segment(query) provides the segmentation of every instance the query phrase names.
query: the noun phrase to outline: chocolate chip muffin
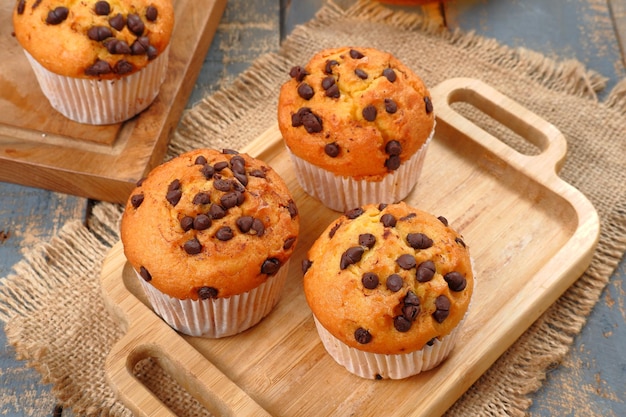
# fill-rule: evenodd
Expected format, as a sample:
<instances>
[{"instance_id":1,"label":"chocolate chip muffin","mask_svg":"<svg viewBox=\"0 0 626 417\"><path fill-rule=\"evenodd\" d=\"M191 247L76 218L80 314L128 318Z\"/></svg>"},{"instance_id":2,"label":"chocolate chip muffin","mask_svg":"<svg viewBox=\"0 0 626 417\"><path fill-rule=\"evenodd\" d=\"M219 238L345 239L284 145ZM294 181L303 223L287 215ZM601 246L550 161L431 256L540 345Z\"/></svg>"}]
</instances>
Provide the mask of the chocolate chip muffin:
<instances>
[{"instance_id":1,"label":"chocolate chip muffin","mask_svg":"<svg viewBox=\"0 0 626 417\"><path fill-rule=\"evenodd\" d=\"M23 48L44 93L54 108L72 120L90 124L110 124L127 120L142 111L154 101L165 77L168 65L168 48L174 24L174 12L171 0L116 0L94 1L40 0L18 0L13 12L14 35Z\"/></svg>"},{"instance_id":2,"label":"chocolate chip muffin","mask_svg":"<svg viewBox=\"0 0 626 417\"><path fill-rule=\"evenodd\" d=\"M402 203L387 205L367 205L347 212L327 227L309 250L303 265L305 294L323 344L332 357L351 372L365 378L404 378L435 367L446 358L453 346L461 324L468 309L474 288L474 277L468 247L462 236L452 229L445 218L432 215Z\"/></svg>"},{"instance_id":3,"label":"chocolate chip muffin","mask_svg":"<svg viewBox=\"0 0 626 417\"><path fill-rule=\"evenodd\" d=\"M372 48L341 47L319 51L305 66L294 66L290 72L290 79L281 86L278 105L278 125L293 161L298 179L304 190L332 209L342 211L367 203L394 202L404 199L417 182L428 144L434 132L435 120L432 101L429 92L421 78L391 54Z\"/></svg>"},{"instance_id":4,"label":"chocolate chip muffin","mask_svg":"<svg viewBox=\"0 0 626 417\"><path fill-rule=\"evenodd\" d=\"M252 326L266 316L277 302L287 274L289 260L294 250L299 232L299 217L297 208L284 181L270 166L247 155L228 150L222 151L199 149L181 155L155 168L131 193L121 220L121 237L126 257L136 272L156 313L177 330L193 336L220 337L238 333Z\"/></svg>"}]
</instances>

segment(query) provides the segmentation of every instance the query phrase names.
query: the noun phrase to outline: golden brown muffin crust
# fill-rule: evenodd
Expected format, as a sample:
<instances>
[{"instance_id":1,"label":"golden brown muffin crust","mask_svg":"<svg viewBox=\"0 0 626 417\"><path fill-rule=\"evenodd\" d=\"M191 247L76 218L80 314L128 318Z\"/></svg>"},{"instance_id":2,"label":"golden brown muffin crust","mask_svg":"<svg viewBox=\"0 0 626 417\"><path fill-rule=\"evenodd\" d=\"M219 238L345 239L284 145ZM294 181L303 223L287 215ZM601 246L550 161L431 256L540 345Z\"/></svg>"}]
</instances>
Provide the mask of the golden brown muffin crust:
<instances>
[{"instance_id":1,"label":"golden brown muffin crust","mask_svg":"<svg viewBox=\"0 0 626 417\"><path fill-rule=\"evenodd\" d=\"M110 79L133 73L143 68L154 58L165 51L169 43L174 25L174 12L171 0L109 0L105 1L33 0L17 0L13 13L13 21L15 36L23 48L32 55L34 59L51 72L60 75L77 78L88 78L92 77Z\"/></svg>"},{"instance_id":2,"label":"golden brown muffin crust","mask_svg":"<svg viewBox=\"0 0 626 417\"><path fill-rule=\"evenodd\" d=\"M131 194L122 217L121 234L125 255L137 272L161 291L179 299L194 299L212 297L226 297L251 290L262 283L289 259L295 247L299 229L299 219L296 206L282 178L268 165L245 154L222 153L215 150L201 149L186 153L155 168Z\"/></svg>"},{"instance_id":3,"label":"golden brown muffin crust","mask_svg":"<svg viewBox=\"0 0 626 417\"><path fill-rule=\"evenodd\" d=\"M304 272L304 289L307 301L314 315L329 332L347 345L364 351L385 354L402 354L422 349L431 339L444 337L462 320L467 310L473 290L474 280L468 248L460 235L447 225L447 221L402 203L385 206L368 205L348 212L329 225L312 246L303 265ZM428 260L432 262L434 274L428 274Z\"/></svg>"},{"instance_id":4,"label":"golden brown muffin crust","mask_svg":"<svg viewBox=\"0 0 626 417\"><path fill-rule=\"evenodd\" d=\"M434 128L434 114L430 95L421 78L391 54L372 48L342 47L320 51L304 67L296 66L290 72L291 79L281 86L278 107L278 120L280 129L287 146L295 155L315 165L342 176L348 176L358 179L379 180L390 171L397 169L397 164L406 161L424 144ZM389 144L393 141L398 142L390 149Z\"/></svg>"}]
</instances>

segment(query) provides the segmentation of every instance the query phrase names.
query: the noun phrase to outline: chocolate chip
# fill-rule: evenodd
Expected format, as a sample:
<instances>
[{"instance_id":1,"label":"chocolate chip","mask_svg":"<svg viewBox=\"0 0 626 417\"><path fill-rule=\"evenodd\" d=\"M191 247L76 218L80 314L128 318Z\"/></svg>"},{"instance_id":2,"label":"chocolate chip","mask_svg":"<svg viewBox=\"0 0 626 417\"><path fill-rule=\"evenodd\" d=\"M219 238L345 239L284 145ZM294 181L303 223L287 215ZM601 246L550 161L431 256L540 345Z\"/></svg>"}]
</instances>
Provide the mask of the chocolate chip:
<instances>
[{"instance_id":1,"label":"chocolate chip","mask_svg":"<svg viewBox=\"0 0 626 417\"><path fill-rule=\"evenodd\" d=\"M339 228L341 225L341 223L338 223L334 225L329 232L329 238L331 238L332 239L336 232Z\"/></svg>"},{"instance_id":2,"label":"chocolate chip","mask_svg":"<svg viewBox=\"0 0 626 417\"><path fill-rule=\"evenodd\" d=\"M422 233L409 233L407 236L407 242L412 248L420 250L421 249L425 249L430 248L433 244L433 240L429 238L429 237Z\"/></svg>"},{"instance_id":3,"label":"chocolate chip","mask_svg":"<svg viewBox=\"0 0 626 417\"><path fill-rule=\"evenodd\" d=\"M200 242L195 238L194 238L190 240L189 240L184 243L184 249L188 254L192 255L200 253L202 250L202 246Z\"/></svg>"},{"instance_id":4,"label":"chocolate chip","mask_svg":"<svg viewBox=\"0 0 626 417\"><path fill-rule=\"evenodd\" d=\"M466 248L466 244L465 243L461 238L457 237L455 238L455 242L462 246L464 248Z\"/></svg>"},{"instance_id":5,"label":"chocolate chip","mask_svg":"<svg viewBox=\"0 0 626 417\"><path fill-rule=\"evenodd\" d=\"M402 147L400 142L396 140L390 140L385 146L385 152L391 156L395 156L400 155L402 151Z\"/></svg>"},{"instance_id":6,"label":"chocolate chip","mask_svg":"<svg viewBox=\"0 0 626 417\"><path fill-rule=\"evenodd\" d=\"M61 23L66 20L69 14L69 9L66 7L60 6L50 11L49 11L46 19L46 23L53 25L57 25Z\"/></svg>"},{"instance_id":7,"label":"chocolate chip","mask_svg":"<svg viewBox=\"0 0 626 417\"><path fill-rule=\"evenodd\" d=\"M432 102L428 96L426 96L424 97L425 107L426 113L429 114L433 111L433 106Z\"/></svg>"},{"instance_id":8,"label":"chocolate chip","mask_svg":"<svg viewBox=\"0 0 626 417\"><path fill-rule=\"evenodd\" d=\"M332 142L325 145L324 150L327 155L333 158L337 157L339 155L340 149L336 142Z\"/></svg>"},{"instance_id":9,"label":"chocolate chip","mask_svg":"<svg viewBox=\"0 0 626 417\"><path fill-rule=\"evenodd\" d=\"M190 216L185 216L181 218L179 223L181 227L185 232L192 229L194 224L194 218Z\"/></svg>"},{"instance_id":10,"label":"chocolate chip","mask_svg":"<svg viewBox=\"0 0 626 417\"><path fill-rule=\"evenodd\" d=\"M198 192L194 197L192 201L193 204L198 205L209 204L210 202L210 194L206 192Z\"/></svg>"},{"instance_id":11,"label":"chocolate chip","mask_svg":"<svg viewBox=\"0 0 626 417\"><path fill-rule=\"evenodd\" d=\"M142 55L147 53L150 46L150 42L148 37L146 36L140 36L134 41L130 47L132 55Z\"/></svg>"},{"instance_id":12,"label":"chocolate chip","mask_svg":"<svg viewBox=\"0 0 626 417\"><path fill-rule=\"evenodd\" d=\"M335 60L327 60L325 64L325 67L324 72L327 74L331 74L332 72L332 67L339 65L339 62Z\"/></svg>"},{"instance_id":13,"label":"chocolate chip","mask_svg":"<svg viewBox=\"0 0 626 417\"><path fill-rule=\"evenodd\" d=\"M322 122L320 118L312 112L310 108L304 107L298 110L292 117L292 126L295 127L304 126L305 130L309 133L316 133L322 131Z\"/></svg>"},{"instance_id":14,"label":"chocolate chip","mask_svg":"<svg viewBox=\"0 0 626 417\"><path fill-rule=\"evenodd\" d=\"M396 74L394 70L390 68L387 68L383 70L383 76L385 76L391 83L395 82L397 78Z\"/></svg>"},{"instance_id":15,"label":"chocolate chip","mask_svg":"<svg viewBox=\"0 0 626 417\"><path fill-rule=\"evenodd\" d=\"M173 190L180 189L181 185L180 180L178 179L174 179L168 186L168 191Z\"/></svg>"},{"instance_id":16,"label":"chocolate chip","mask_svg":"<svg viewBox=\"0 0 626 417\"><path fill-rule=\"evenodd\" d=\"M109 3L106 1L97 1L95 4L94 9L96 14L101 16L105 16L109 14L111 10L110 7Z\"/></svg>"},{"instance_id":17,"label":"chocolate chip","mask_svg":"<svg viewBox=\"0 0 626 417\"><path fill-rule=\"evenodd\" d=\"M296 204L293 200L289 200L287 205L286 208L290 215L291 219L294 219L298 214L298 209Z\"/></svg>"},{"instance_id":18,"label":"chocolate chip","mask_svg":"<svg viewBox=\"0 0 626 417\"><path fill-rule=\"evenodd\" d=\"M216 178L213 183L213 187L217 190L227 192L232 190L232 182L230 179Z\"/></svg>"},{"instance_id":19,"label":"chocolate chip","mask_svg":"<svg viewBox=\"0 0 626 417\"><path fill-rule=\"evenodd\" d=\"M225 217L226 213L226 211L220 206L216 204L212 204L209 209L209 213L208 213L211 218L215 220Z\"/></svg>"},{"instance_id":20,"label":"chocolate chip","mask_svg":"<svg viewBox=\"0 0 626 417\"><path fill-rule=\"evenodd\" d=\"M412 212L406 215L399 219L402 221L406 221L416 217L417 215L416 213Z\"/></svg>"},{"instance_id":21,"label":"chocolate chip","mask_svg":"<svg viewBox=\"0 0 626 417\"><path fill-rule=\"evenodd\" d=\"M113 38L108 38L103 43L107 50L112 54L131 54L131 49L126 41L120 40Z\"/></svg>"},{"instance_id":22,"label":"chocolate chip","mask_svg":"<svg viewBox=\"0 0 626 417\"><path fill-rule=\"evenodd\" d=\"M20 0L17 6L17 13L18 15L22 15L24 13L25 7L25 0Z\"/></svg>"},{"instance_id":23,"label":"chocolate chip","mask_svg":"<svg viewBox=\"0 0 626 417\"><path fill-rule=\"evenodd\" d=\"M393 155L388 158L385 162L385 166L388 170L392 171L396 170L400 167L401 163L400 157L397 155Z\"/></svg>"},{"instance_id":24,"label":"chocolate chip","mask_svg":"<svg viewBox=\"0 0 626 417\"><path fill-rule=\"evenodd\" d=\"M266 174L263 170L259 169L254 169L249 172L249 175L257 178L261 178L265 179L266 178Z\"/></svg>"},{"instance_id":25,"label":"chocolate chip","mask_svg":"<svg viewBox=\"0 0 626 417\"><path fill-rule=\"evenodd\" d=\"M175 189L167 192L166 196L166 200L173 206L176 206L180 200L182 196L182 191L179 189Z\"/></svg>"},{"instance_id":26,"label":"chocolate chip","mask_svg":"<svg viewBox=\"0 0 626 417\"><path fill-rule=\"evenodd\" d=\"M327 90L336 84L335 78L332 76L328 76L323 79L321 84L323 89L326 90Z\"/></svg>"},{"instance_id":27,"label":"chocolate chip","mask_svg":"<svg viewBox=\"0 0 626 417\"><path fill-rule=\"evenodd\" d=\"M237 150L229 148L223 148L222 151L223 154L233 155L237 155L240 153Z\"/></svg>"},{"instance_id":28,"label":"chocolate chip","mask_svg":"<svg viewBox=\"0 0 626 417\"><path fill-rule=\"evenodd\" d=\"M304 99L306 100L310 100L314 95L314 91L312 87L309 84L305 83L301 83L298 87L297 91L299 96Z\"/></svg>"},{"instance_id":29,"label":"chocolate chip","mask_svg":"<svg viewBox=\"0 0 626 417\"><path fill-rule=\"evenodd\" d=\"M444 295L439 295L435 301L436 310L433 314L433 318L439 323L442 323L449 315L449 311L451 303L449 299Z\"/></svg>"},{"instance_id":30,"label":"chocolate chip","mask_svg":"<svg viewBox=\"0 0 626 417\"><path fill-rule=\"evenodd\" d=\"M129 13L127 16L127 26L129 30L133 33L138 36L142 35L145 29L145 25L143 21L140 16L134 13Z\"/></svg>"},{"instance_id":31,"label":"chocolate chip","mask_svg":"<svg viewBox=\"0 0 626 417\"><path fill-rule=\"evenodd\" d=\"M388 205L389 204L384 203L380 203L378 206L378 210L381 211L385 209Z\"/></svg>"},{"instance_id":32,"label":"chocolate chip","mask_svg":"<svg viewBox=\"0 0 626 417\"><path fill-rule=\"evenodd\" d=\"M401 332L405 332L409 331L412 325L412 322L403 316L402 315L394 317L394 327L397 331Z\"/></svg>"},{"instance_id":33,"label":"chocolate chip","mask_svg":"<svg viewBox=\"0 0 626 417\"><path fill-rule=\"evenodd\" d=\"M153 60L158 56L158 52L157 48L151 45L150 44L147 48L146 55L147 53L148 60Z\"/></svg>"},{"instance_id":34,"label":"chocolate chip","mask_svg":"<svg viewBox=\"0 0 626 417\"><path fill-rule=\"evenodd\" d=\"M289 250L293 246L296 241L296 239L295 237L291 237L286 239L283 245L283 250Z\"/></svg>"},{"instance_id":35,"label":"chocolate chip","mask_svg":"<svg viewBox=\"0 0 626 417\"><path fill-rule=\"evenodd\" d=\"M375 120L377 116L377 108L372 105L367 105L362 111L362 115L364 119L371 122Z\"/></svg>"},{"instance_id":36,"label":"chocolate chip","mask_svg":"<svg viewBox=\"0 0 626 417\"><path fill-rule=\"evenodd\" d=\"M407 320L414 321L417 317L421 309L420 304L419 298L412 291L408 291L407 294L403 300L403 304L402 309L403 315Z\"/></svg>"},{"instance_id":37,"label":"chocolate chip","mask_svg":"<svg viewBox=\"0 0 626 417\"><path fill-rule=\"evenodd\" d=\"M402 288L403 284L403 280L401 276L397 274L392 274L387 278L386 282L386 286L390 291L395 292L399 291Z\"/></svg>"},{"instance_id":38,"label":"chocolate chip","mask_svg":"<svg viewBox=\"0 0 626 417\"><path fill-rule=\"evenodd\" d=\"M360 59L364 57L364 55L360 52L356 50L352 49L349 52L350 57L354 59Z\"/></svg>"},{"instance_id":39,"label":"chocolate chip","mask_svg":"<svg viewBox=\"0 0 626 417\"><path fill-rule=\"evenodd\" d=\"M416 280L422 283L430 281L434 276L436 269L434 262L429 260L423 262L417 267L416 274Z\"/></svg>"},{"instance_id":40,"label":"chocolate chip","mask_svg":"<svg viewBox=\"0 0 626 417\"><path fill-rule=\"evenodd\" d=\"M375 245L376 241L376 237L372 234L369 233L359 234L359 245L364 246L370 249Z\"/></svg>"},{"instance_id":41,"label":"chocolate chip","mask_svg":"<svg viewBox=\"0 0 626 417\"><path fill-rule=\"evenodd\" d=\"M246 174L245 173L233 172L234 177L235 177L244 188L248 185L248 178Z\"/></svg>"},{"instance_id":42,"label":"chocolate chip","mask_svg":"<svg viewBox=\"0 0 626 417\"><path fill-rule=\"evenodd\" d=\"M233 238L234 234L232 230L229 226L221 226L216 233L216 238L221 241L227 241Z\"/></svg>"},{"instance_id":43,"label":"chocolate chip","mask_svg":"<svg viewBox=\"0 0 626 417\"><path fill-rule=\"evenodd\" d=\"M113 36L112 32L110 28L105 26L94 26L88 29L87 35L88 35L89 39L99 42L104 40Z\"/></svg>"},{"instance_id":44,"label":"chocolate chip","mask_svg":"<svg viewBox=\"0 0 626 417\"><path fill-rule=\"evenodd\" d=\"M304 275L313 264L313 262L307 259L303 259L301 264L301 268Z\"/></svg>"},{"instance_id":45,"label":"chocolate chip","mask_svg":"<svg viewBox=\"0 0 626 417\"><path fill-rule=\"evenodd\" d=\"M207 180L208 179L212 179L214 174L215 174L215 170L214 170L213 166L207 163L201 168L201 172Z\"/></svg>"},{"instance_id":46,"label":"chocolate chip","mask_svg":"<svg viewBox=\"0 0 626 417\"><path fill-rule=\"evenodd\" d=\"M416 267L416 261L414 256L410 254L404 254L397 258L396 263L403 269L408 270Z\"/></svg>"},{"instance_id":47,"label":"chocolate chip","mask_svg":"<svg viewBox=\"0 0 626 417\"><path fill-rule=\"evenodd\" d=\"M151 275L147 269L143 266L141 266L140 269L139 273L142 278L147 282L151 281L152 279Z\"/></svg>"},{"instance_id":48,"label":"chocolate chip","mask_svg":"<svg viewBox=\"0 0 626 417\"><path fill-rule=\"evenodd\" d=\"M208 163L207 158L202 155L200 155L195 159L194 164L197 165L204 165Z\"/></svg>"},{"instance_id":49,"label":"chocolate chip","mask_svg":"<svg viewBox=\"0 0 626 417\"><path fill-rule=\"evenodd\" d=\"M229 162L225 161L219 161L214 164L214 168L217 172L221 171L226 168L229 167Z\"/></svg>"},{"instance_id":50,"label":"chocolate chip","mask_svg":"<svg viewBox=\"0 0 626 417\"><path fill-rule=\"evenodd\" d=\"M459 292L465 289L467 281L465 277L460 273L456 271L452 271L444 275L444 280L447 282L449 289L455 292Z\"/></svg>"},{"instance_id":51,"label":"chocolate chip","mask_svg":"<svg viewBox=\"0 0 626 417\"><path fill-rule=\"evenodd\" d=\"M118 14L114 16L109 19L109 24L114 28L119 31L123 30L124 26L125 26L126 22L122 14L118 12Z\"/></svg>"},{"instance_id":52,"label":"chocolate chip","mask_svg":"<svg viewBox=\"0 0 626 417\"><path fill-rule=\"evenodd\" d=\"M355 246L357 247L352 247L347 249L342 255L340 261L340 269L343 270L347 268L347 267L360 261L364 253L364 249L360 246Z\"/></svg>"},{"instance_id":53,"label":"chocolate chip","mask_svg":"<svg viewBox=\"0 0 626 417\"><path fill-rule=\"evenodd\" d=\"M153 22L157 20L158 15L158 11L156 7L152 6L148 6L145 14L147 20Z\"/></svg>"},{"instance_id":54,"label":"chocolate chip","mask_svg":"<svg viewBox=\"0 0 626 417\"><path fill-rule=\"evenodd\" d=\"M360 327L355 331L354 336L356 341L361 344L366 344L372 341L372 337L368 330Z\"/></svg>"},{"instance_id":55,"label":"chocolate chip","mask_svg":"<svg viewBox=\"0 0 626 417\"><path fill-rule=\"evenodd\" d=\"M373 289L377 287L379 283L379 278L375 273L369 272L365 272L362 276L361 282L366 289Z\"/></svg>"},{"instance_id":56,"label":"chocolate chip","mask_svg":"<svg viewBox=\"0 0 626 417\"><path fill-rule=\"evenodd\" d=\"M260 219L255 218L253 221L252 226L252 230L257 233L255 234L260 237L264 235L265 229L265 227L263 223Z\"/></svg>"},{"instance_id":57,"label":"chocolate chip","mask_svg":"<svg viewBox=\"0 0 626 417\"><path fill-rule=\"evenodd\" d=\"M364 210L360 207L356 207L358 208L354 208L346 212L345 215L347 218L351 220L356 218L363 214L364 212Z\"/></svg>"},{"instance_id":58,"label":"chocolate chip","mask_svg":"<svg viewBox=\"0 0 626 417\"><path fill-rule=\"evenodd\" d=\"M134 208L138 208L142 203L144 200L144 196L141 192L140 194L136 194L132 196L130 200L131 204Z\"/></svg>"},{"instance_id":59,"label":"chocolate chip","mask_svg":"<svg viewBox=\"0 0 626 417\"><path fill-rule=\"evenodd\" d=\"M211 287L207 286L203 286L198 289L198 295L200 299L212 299L217 298L218 294L218 289Z\"/></svg>"},{"instance_id":60,"label":"chocolate chip","mask_svg":"<svg viewBox=\"0 0 626 417\"><path fill-rule=\"evenodd\" d=\"M210 227L212 223L211 219L208 215L204 214L200 214L194 219L193 224L193 228L196 230L204 230Z\"/></svg>"},{"instance_id":61,"label":"chocolate chip","mask_svg":"<svg viewBox=\"0 0 626 417\"><path fill-rule=\"evenodd\" d=\"M359 68L355 69L355 75L361 79L365 80L366 79L368 78L368 74L363 70Z\"/></svg>"},{"instance_id":62,"label":"chocolate chip","mask_svg":"<svg viewBox=\"0 0 626 417\"><path fill-rule=\"evenodd\" d=\"M431 339L426 343L429 346L433 346L437 338L436 337Z\"/></svg>"},{"instance_id":63,"label":"chocolate chip","mask_svg":"<svg viewBox=\"0 0 626 417\"><path fill-rule=\"evenodd\" d=\"M113 72L111 66L105 61L97 59L93 65L89 67L85 70L85 74L89 76L98 76L108 74Z\"/></svg>"},{"instance_id":64,"label":"chocolate chip","mask_svg":"<svg viewBox=\"0 0 626 417\"><path fill-rule=\"evenodd\" d=\"M420 305L420 301L418 297L414 292L409 290L402 302L406 305L414 305L418 306Z\"/></svg>"},{"instance_id":65,"label":"chocolate chip","mask_svg":"<svg viewBox=\"0 0 626 417\"><path fill-rule=\"evenodd\" d=\"M238 206L242 204L244 200L244 194L238 191L233 191L224 195L220 198L220 202L222 207L227 210L233 207Z\"/></svg>"},{"instance_id":66,"label":"chocolate chip","mask_svg":"<svg viewBox=\"0 0 626 417\"><path fill-rule=\"evenodd\" d=\"M230 162L231 170L234 172L238 173L245 174L245 161L243 157L239 155L236 155L231 158Z\"/></svg>"},{"instance_id":67,"label":"chocolate chip","mask_svg":"<svg viewBox=\"0 0 626 417\"><path fill-rule=\"evenodd\" d=\"M384 100L385 108L386 112L390 114L393 114L397 112L397 105L395 101L391 99L388 98Z\"/></svg>"},{"instance_id":68,"label":"chocolate chip","mask_svg":"<svg viewBox=\"0 0 626 417\"><path fill-rule=\"evenodd\" d=\"M133 71L134 67L131 63L123 59L116 63L113 69L115 73L122 75L125 74L129 73Z\"/></svg>"},{"instance_id":69,"label":"chocolate chip","mask_svg":"<svg viewBox=\"0 0 626 417\"><path fill-rule=\"evenodd\" d=\"M253 220L253 217L249 216L242 216L236 220L236 224L239 229L242 233L246 233L251 229Z\"/></svg>"},{"instance_id":70,"label":"chocolate chip","mask_svg":"<svg viewBox=\"0 0 626 417\"><path fill-rule=\"evenodd\" d=\"M396 218L392 215L388 213L385 214L380 217L381 224L382 222L385 227L395 227L395 226L397 222Z\"/></svg>"},{"instance_id":71,"label":"chocolate chip","mask_svg":"<svg viewBox=\"0 0 626 417\"><path fill-rule=\"evenodd\" d=\"M446 226L448 226L448 221L445 217L441 216L440 217L439 215L438 220Z\"/></svg>"},{"instance_id":72,"label":"chocolate chip","mask_svg":"<svg viewBox=\"0 0 626 417\"><path fill-rule=\"evenodd\" d=\"M303 67L299 66L296 66L292 67L289 73L290 77L295 79L296 81L300 82L309 74Z\"/></svg>"},{"instance_id":73,"label":"chocolate chip","mask_svg":"<svg viewBox=\"0 0 626 417\"><path fill-rule=\"evenodd\" d=\"M281 265L279 260L275 258L269 258L264 261L264 262L261 268L261 273L269 275L273 275L278 272L279 268L280 270Z\"/></svg>"},{"instance_id":74,"label":"chocolate chip","mask_svg":"<svg viewBox=\"0 0 626 417\"><path fill-rule=\"evenodd\" d=\"M339 88L337 84L333 84L332 86L325 90L325 94L327 97L334 98L339 98L340 96L340 92Z\"/></svg>"}]
</instances>

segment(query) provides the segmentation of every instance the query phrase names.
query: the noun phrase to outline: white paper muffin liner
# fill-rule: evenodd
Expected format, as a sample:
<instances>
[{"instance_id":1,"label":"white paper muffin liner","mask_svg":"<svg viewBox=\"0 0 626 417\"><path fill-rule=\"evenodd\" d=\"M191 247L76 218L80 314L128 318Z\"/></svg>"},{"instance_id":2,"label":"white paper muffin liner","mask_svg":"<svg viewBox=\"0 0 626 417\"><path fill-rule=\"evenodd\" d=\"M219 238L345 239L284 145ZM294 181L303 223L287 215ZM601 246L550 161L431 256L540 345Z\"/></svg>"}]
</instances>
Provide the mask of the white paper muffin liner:
<instances>
[{"instance_id":1,"label":"white paper muffin liner","mask_svg":"<svg viewBox=\"0 0 626 417\"><path fill-rule=\"evenodd\" d=\"M130 75L111 80L102 80L75 78L56 74L46 69L40 64L26 51L24 52L32 67L42 91L49 101L52 107L69 119L82 123L96 125L101 125L117 123L130 119L148 107L155 99L166 76L169 58L169 46L144 68Z\"/></svg>"},{"instance_id":2,"label":"white paper muffin liner","mask_svg":"<svg viewBox=\"0 0 626 417\"><path fill-rule=\"evenodd\" d=\"M258 323L269 314L278 301L287 277L289 262L288 260L275 275L271 276L259 286L247 292L229 297L203 300L181 300L163 293L145 280L138 273L137 276L154 311L168 324L176 330L187 335L211 338L219 338L233 335L245 331Z\"/></svg>"},{"instance_id":3,"label":"white paper muffin liner","mask_svg":"<svg viewBox=\"0 0 626 417\"><path fill-rule=\"evenodd\" d=\"M316 198L327 207L336 211L343 212L366 204L393 203L404 199L411 191L419 180L428 146L434 135L434 125L430 135L418 151L409 159L400 165L398 169L388 174L380 181L355 180L354 178L340 176L308 162L292 153L287 146L287 150L290 155L295 171L296 177L300 185L306 193Z\"/></svg>"},{"instance_id":4,"label":"white paper muffin liner","mask_svg":"<svg viewBox=\"0 0 626 417\"><path fill-rule=\"evenodd\" d=\"M381 354L362 351L347 345L335 337L322 326L314 315L314 319L318 333L324 347L331 357L340 365L344 367L350 372L360 377L368 379L403 379L434 368L447 358L456 343L463 320L447 335L440 339L436 339L431 346L426 345L420 350L403 354Z\"/></svg>"}]
</instances>

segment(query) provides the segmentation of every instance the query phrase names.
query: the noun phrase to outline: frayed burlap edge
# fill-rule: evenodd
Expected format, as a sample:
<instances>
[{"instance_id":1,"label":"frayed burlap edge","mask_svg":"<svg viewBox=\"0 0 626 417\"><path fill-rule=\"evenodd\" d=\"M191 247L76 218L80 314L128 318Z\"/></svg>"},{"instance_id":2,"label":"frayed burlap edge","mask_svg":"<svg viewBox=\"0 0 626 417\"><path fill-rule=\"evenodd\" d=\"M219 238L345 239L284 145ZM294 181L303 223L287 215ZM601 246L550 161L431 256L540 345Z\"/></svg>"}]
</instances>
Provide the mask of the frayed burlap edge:
<instances>
[{"instance_id":1,"label":"frayed burlap edge","mask_svg":"<svg viewBox=\"0 0 626 417\"><path fill-rule=\"evenodd\" d=\"M376 21L445 38L449 43L487 55L492 63L524 74L549 89L597 101L596 92L604 87L606 79L575 61L557 62L528 50L507 48L492 40L458 32L450 33L416 16L392 11L364 0L346 11L330 2L309 24L297 28L279 53L262 56L230 86L207 98L185 114L168 150L168 158L194 147L241 147L247 142L233 143L222 138L223 131L244 121L245 109L276 94L275 89L294 62L290 47L297 38L338 19L346 18ZM603 218L603 227L598 249L588 270L467 392L449 411L449 415L523 415L530 404L529 394L537 390L545 378L547 370L559 363L567 352L626 249L626 205L613 209L608 218ZM41 300L57 286L65 283L68 273L83 274L96 271L111 245L118 240L117 228L121 211L120 207L102 202L96 206L87 226L74 222L66 224L57 237L27 253L24 260L14 267L16 273L0 281L0 320L5 321L7 336L22 359L39 370L45 383L53 383L53 390L65 407L72 407L76 413L105 416L127 416L129 412L113 398L111 392L92 393L79 386L73 385L63 370L48 369L42 359L47 353L37 345L29 346L21 344L19 328L11 325L17 317L31 314L38 309ZM626 79L616 86L602 105L626 112ZM82 256L67 258L67 253L78 253ZM568 321L563 321L563 311L568 312ZM249 141L256 137L252 128ZM265 126L258 126L259 134Z\"/></svg>"}]
</instances>

